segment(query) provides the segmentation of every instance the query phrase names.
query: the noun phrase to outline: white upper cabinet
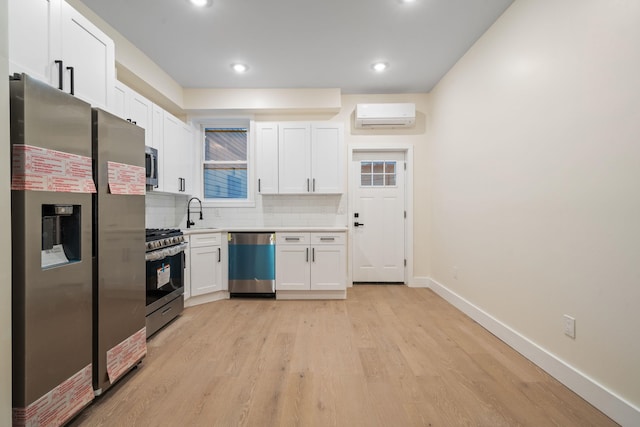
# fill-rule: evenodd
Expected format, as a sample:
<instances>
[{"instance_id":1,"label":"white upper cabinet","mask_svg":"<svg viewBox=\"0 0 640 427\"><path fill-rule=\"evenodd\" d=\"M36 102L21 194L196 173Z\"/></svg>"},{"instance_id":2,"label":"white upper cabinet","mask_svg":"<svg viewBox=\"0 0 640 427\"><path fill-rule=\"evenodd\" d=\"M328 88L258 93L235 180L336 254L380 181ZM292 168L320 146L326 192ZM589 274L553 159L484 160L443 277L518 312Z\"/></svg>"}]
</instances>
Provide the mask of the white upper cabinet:
<instances>
[{"instance_id":1,"label":"white upper cabinet","mask_svg":"<svg viewBox=\"0 0 640 427\"><path fill-rule=\"evenodd\" d=\"M9 74L20 73L25 73L35 78L52 84L57 75L57 69L50 54L50 50L53 45L60 42L59 37L55 40L51 40L60 27L60 14L61 0L9 0L8 4L9 56Z\"/></svg>"},{"instance_id":2,"label":"white upper cabinet","mask_svg":"<svg viewBox=\"0 0 640 427\"><path fill-rule=\"evenodd\" d=\"M150 146L154 146L153 139L153 131L152 127L153 117L153 108L154 104L149 100L132 89L117 80L114 87L114 97L112 105L112 113L137 125L145 130L145 145Z\"/></svg>"},{"instance_id":3,"label":"white upper cabinet","mask_svg":"<svg viewBox=\"0 0 640 427\"><path fill-rule=\"evenodd\" d=\"M159 153L161 165L161 177L162 181L161 185L162 191L171 193L192 194L194 187L194 134L192 128L168 112L164 111L163 120L163 138L162 149Z\"/></svg>"},{"instance_id":4,"label":"white upper cabinet","mask_svg":"<svg viewBox=\"0 0 640 427\"><path fill-rule=\"evenodd\" d=\"M259 123L256 125L257 157L257 174L258 184L257 186L259 194L278 194L278 123Z\"/></svg>"},{"instance_id":5,"label":"white upper cabinet","mask_svg":"<svg viewBox=\"0 0 640 427\"><path fill-rule=\"evenodd\" d=\"M343 194L344 145L343 123L327 122L310 123L306 122L288 122L284 123L257 123L257 154L258 186L260 194Z\"/></svg>"},{"instance_id":6,"label":"white upper cabinet","mask_svg":"<svg viewBox=\"0 0 640 427\"><path fill-rule=\"evenodd\" d=\"M343 124L330 122L328 123L311 124L311 139L312 143L311 162L312 179L311 188L313 193L330 194L338 194L344 192L343 184L344 156L343 142L344 136Z\"/></svg>"},{"instance_id":7,"label":"white upper cabinet","mask_svg":"<svg viewBox=\"0 0 640 427\"><path fill-rule=\"evenodd\" d=\"M310 125L307 123L280 123L279 128L279 194L297 194L310 192L311 188L311 144Z\"/></svg>"},{"instance_id":8,"label":"white upper cabinet","mask_svg":"<svg viewBox=\"0 0 640 427\"><path fill-rule=\"evenodd\" d=\"M9 56L11 73L26 73L105 110L111 110L114 102L115 66L115 50L113 41L71 6L60 0L9 0Z\"/></svg>"},{"instance_id":9,"label":"white upper cabinet","mask_svg":"<svg viewBox=\"0 0 640 427\"><path fill-rule=\"evenodd\" d=\"M113 89L115 82L115 50L113 41L76 10L66 3L62 3L62 57L64 68L64 90L77 96L97 107L109 110L113 101Z\"/></svg>"}]
</instances>

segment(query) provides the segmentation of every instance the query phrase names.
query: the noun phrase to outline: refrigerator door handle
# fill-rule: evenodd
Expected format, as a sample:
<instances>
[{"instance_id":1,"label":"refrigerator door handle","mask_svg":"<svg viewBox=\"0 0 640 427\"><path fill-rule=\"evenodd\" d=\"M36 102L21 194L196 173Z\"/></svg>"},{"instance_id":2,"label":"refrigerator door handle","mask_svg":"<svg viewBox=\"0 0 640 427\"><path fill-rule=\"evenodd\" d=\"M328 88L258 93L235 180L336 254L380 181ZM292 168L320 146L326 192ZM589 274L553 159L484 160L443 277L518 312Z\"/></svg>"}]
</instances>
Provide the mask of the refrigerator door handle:
<instances>
[{"instance_id":1,"label":"refrigerator door handle","mask_svg":"<svg viewBox=\"0 0 640 427\"><path fill-rule=\"evenodd\" d=\"M63 90L63 69L64 69L62 60L56 60L54 61L58 68L58 88L59 90Z\"/></svg>"},{"instance_id":2,"label":"refrigerator door handle","mask_svg":"<svg viewBox=\"0 0 640 427\"><path fill-rule=\"evenodd\" d=\"M75 83L74 72L74 68L73 66L69 66L65 68L70 71L70 94L73 95L74 95L74 87Z\"/></svg>"}]
</instances>

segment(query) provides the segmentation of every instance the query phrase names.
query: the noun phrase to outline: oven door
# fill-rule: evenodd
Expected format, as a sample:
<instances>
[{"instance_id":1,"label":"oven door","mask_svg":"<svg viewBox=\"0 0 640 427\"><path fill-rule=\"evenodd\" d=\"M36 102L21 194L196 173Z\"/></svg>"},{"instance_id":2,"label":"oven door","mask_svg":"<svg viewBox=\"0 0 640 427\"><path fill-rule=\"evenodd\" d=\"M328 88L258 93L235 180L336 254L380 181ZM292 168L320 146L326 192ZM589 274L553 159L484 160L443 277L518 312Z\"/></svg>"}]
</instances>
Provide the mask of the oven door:
<instances>
[{"instance_id":1,"label":"oven door","mask_svg":"<svg viewBox=\"0 0 640 427\"><path fill-rule=\"evenodd\" d=\"M184 252L181 251L173 255L166 256L156 260L146 260L146 311L148 315L184 293Z\"/></svg>"}]
</instances>

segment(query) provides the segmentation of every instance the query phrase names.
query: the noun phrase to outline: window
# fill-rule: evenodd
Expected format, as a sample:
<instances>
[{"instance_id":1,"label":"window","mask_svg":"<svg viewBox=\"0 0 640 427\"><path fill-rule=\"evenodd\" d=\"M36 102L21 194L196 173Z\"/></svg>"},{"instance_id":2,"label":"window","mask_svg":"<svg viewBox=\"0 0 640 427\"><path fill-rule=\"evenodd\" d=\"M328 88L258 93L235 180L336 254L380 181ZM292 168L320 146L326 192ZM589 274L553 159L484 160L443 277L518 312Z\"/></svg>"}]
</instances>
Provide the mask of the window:
<instances>
[{"instance_id":1,"label":"window","mask_svg":"<svg viewBox=\"0 0 640 427\"><path fill-rule=\"evenodd\" d=\"M361 161L361 187L387 187L396 186L396 161Z\"/></svg>"},{"instance_id":2,"label":"window","mask_svg":"<svg viewBox=\"0 0 640 427\"><path fill-rule=\"evenodd\" d=\"M205 128L203 172L203 190L205 199L240 200L248 200L248 128Z\"/></svg>"}]
</instances>

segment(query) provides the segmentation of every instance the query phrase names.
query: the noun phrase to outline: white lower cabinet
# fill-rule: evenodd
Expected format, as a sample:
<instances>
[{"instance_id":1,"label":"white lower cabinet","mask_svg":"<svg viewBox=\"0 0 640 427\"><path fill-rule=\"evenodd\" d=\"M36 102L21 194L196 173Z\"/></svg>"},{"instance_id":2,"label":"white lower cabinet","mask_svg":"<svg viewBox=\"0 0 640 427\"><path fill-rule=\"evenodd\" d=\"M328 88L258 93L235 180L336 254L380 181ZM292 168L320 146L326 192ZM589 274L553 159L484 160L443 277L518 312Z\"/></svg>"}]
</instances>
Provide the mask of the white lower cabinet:
<instances>
[{"instance_id":1,"label":"white lower cabinet","mask_svg":"<svg viewBox=\"0 0 640 427\"><path fill-rule=\"evenodd\" d=\"M346 289L347 274L346 269L345 232L333 233L287 233L276 233L276 294L279 298L287 295L287 291L308 291L309 297L323 298L322 293L313 291L338 291L332 294L333 297L344 297L343 293ZM304 292L295 292L295 296L305 298Z\"/></svg>"},{"instance_id":2,"label":"white lower cabinet","mask_svg":"<svg viewBox=\"0 0 640 427\"><path fill-rule=\"evenodd\" d=\"M189 236L189 283L190 291L189 293L191 298L220 291L226 290L224 268L227 265L222 236L227 233L204 233L202 234L193 234Z\"/></svg>"}]
</instances>

